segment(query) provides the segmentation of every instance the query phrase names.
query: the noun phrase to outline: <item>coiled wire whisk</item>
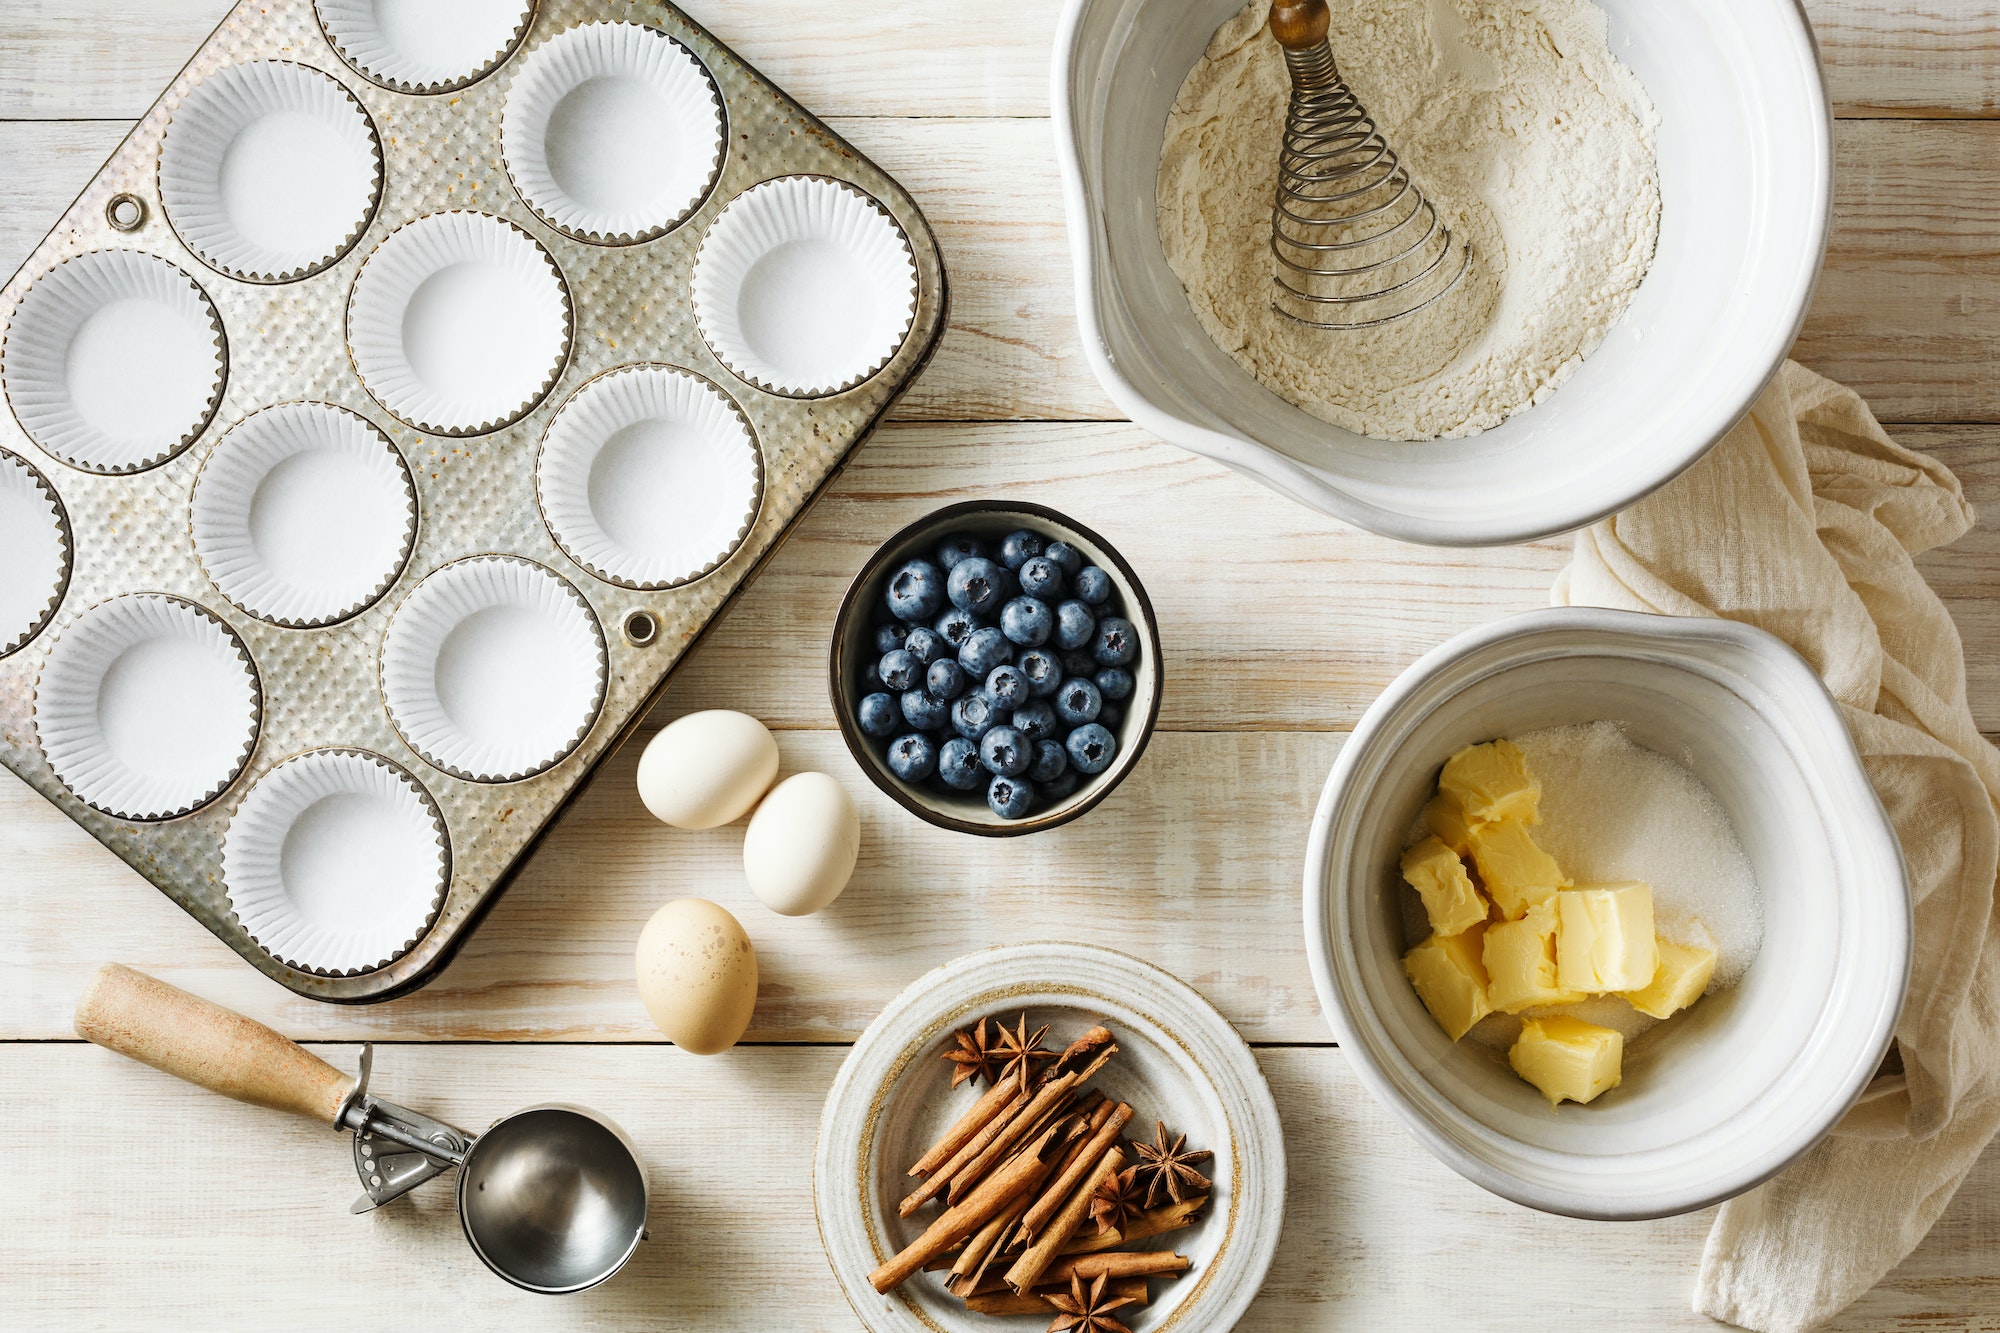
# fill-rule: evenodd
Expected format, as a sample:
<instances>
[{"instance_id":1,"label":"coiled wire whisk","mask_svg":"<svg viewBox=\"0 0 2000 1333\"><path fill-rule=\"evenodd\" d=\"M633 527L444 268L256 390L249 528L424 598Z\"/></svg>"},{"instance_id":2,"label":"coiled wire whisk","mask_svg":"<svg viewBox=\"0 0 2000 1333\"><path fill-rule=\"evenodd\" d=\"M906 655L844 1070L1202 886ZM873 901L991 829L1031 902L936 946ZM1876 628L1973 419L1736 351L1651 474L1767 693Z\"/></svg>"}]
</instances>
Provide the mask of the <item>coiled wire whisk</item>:
<instances>
[{"instance_id":1,"label":"coiled wire whisk","mask_svg":"<svg viewBox=\"0 0 2000 1333\"><path fill-rule=\"evenodd\" d=\"M1275 293L1272 308L1297 322L1325 329L1362 329L1400 320L1439 301L1463 277L1470 264L1470 245L1458 245L1340 74L1327 40L1329 16L1325 0L1279 0L1270 13L1270 29L1285 51L1291 86L1272 221Z\"/></svg>"}]
</instances>

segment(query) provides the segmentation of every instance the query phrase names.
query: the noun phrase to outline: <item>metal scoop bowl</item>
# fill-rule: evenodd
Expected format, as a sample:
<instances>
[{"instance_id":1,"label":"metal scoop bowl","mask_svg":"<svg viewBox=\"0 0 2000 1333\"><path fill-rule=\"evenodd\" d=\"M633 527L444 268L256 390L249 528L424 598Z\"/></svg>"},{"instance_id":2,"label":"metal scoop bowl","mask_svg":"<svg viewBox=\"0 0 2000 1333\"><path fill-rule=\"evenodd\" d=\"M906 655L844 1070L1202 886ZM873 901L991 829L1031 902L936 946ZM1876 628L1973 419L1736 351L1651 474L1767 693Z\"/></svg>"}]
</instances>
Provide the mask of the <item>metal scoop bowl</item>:
<instances>
[{"instance_id":1,"label":"metal scoop bowl","mask_svg":"<svg viewBox=\"0 0 2000 1333\"><path fill-rule=\"evenodd\" d=\"M94 977L78 1003L74 1029L87 1040L234 1099L302 1115L353 1133L354 1162L365 1191L352 1210L360 1213L385 1204L455 1166L459 1168L457 1195L461 1225L474 1252L497 1275L526 1290L554 1294L581 1291L604 1281L621 1269L645 1237L649 1186L634 1146L613 1122L585 1108L556 1104L534 1106L501 1118L477 1136L369 1094L372 1048L364 1045L359 1078L348 1076L262 1024L121 965L107 963Z\"/></svg>"}]
</instances>

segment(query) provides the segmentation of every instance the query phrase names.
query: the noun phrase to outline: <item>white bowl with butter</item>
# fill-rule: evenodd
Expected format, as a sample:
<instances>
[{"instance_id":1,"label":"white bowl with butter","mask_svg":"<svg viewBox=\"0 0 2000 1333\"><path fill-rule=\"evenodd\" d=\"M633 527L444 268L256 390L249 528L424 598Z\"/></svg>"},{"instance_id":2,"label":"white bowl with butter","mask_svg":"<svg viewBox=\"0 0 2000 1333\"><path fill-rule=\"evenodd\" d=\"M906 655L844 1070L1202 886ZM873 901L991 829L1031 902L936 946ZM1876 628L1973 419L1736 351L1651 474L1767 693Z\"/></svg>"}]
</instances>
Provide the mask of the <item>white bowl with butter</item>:
<instances>
[{"instance_id":1,"label":"white bowl with butter","mask_svg":"<svg viewBox=\"0 0 2000 1333\"><path fill-rule=\"evenodd\" d=\"M1459 636L1417 661L1374 703L1338 757L1314 819L1305 867L1305 936L1316 987L1330 1022L1362 1081L1442 1160L1479 1185L1529 1207L1585 1218L1626 1220L1690 1212L1742 1192L1783 1169L1836 1123L1880 1066L1900 1013L1910 965L1911 908L1900 848L1832 700L1811 668L1775 636L1736 623L1567 607L1525 614ZM1399 861L1409 828L1430 797L1444 761L1466 744L1599 719L1620 722L1633 742L1683 763L1721 802L1755 875L1765 918L1762 947L1740 981L1649 1031L1626 1048L1622 1083L1590 1104L1553 1107L1490 1047L1448 1040L1407 981Z\"/></svg>"},{"instance_id":2,"label":"white bowl with butter","mask_svg":"<svg viewBox=\"0 0 2000 1333\"><path fill-rule=\"evenodd\" d=\"M1068 0L1054 47L1052 105L1084 351L1110 398L1138 424L1160 438L1238 469L1301 502L1392 538L1442 545L1500 545L1573 530L1628 505L1688 468L1742 416L1777 369L1804 321L1825 248L1832 189L1831 120L1812 31L1797 0L1599 0L1610 21L1610 50L1639 77L1660 115L1656 147L1663 209L1655 258L1627 313L1568 380L1537 404L1472 438L1411 443L1370 439L1321 421L1266 389L1206 335L1161 247L1155 190L1167 116L1188 71L1241 0Z\"/></svg>"}]
</instances>

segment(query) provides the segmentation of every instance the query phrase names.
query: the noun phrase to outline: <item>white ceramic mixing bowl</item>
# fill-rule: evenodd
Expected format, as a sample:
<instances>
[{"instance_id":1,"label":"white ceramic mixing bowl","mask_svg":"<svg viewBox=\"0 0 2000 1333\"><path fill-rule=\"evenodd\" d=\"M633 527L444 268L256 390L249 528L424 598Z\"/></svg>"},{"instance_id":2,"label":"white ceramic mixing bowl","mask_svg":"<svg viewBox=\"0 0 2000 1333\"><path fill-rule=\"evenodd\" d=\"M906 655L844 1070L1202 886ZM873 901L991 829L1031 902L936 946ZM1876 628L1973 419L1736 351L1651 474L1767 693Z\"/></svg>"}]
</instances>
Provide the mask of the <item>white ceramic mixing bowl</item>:
<instances>
[{"instance_id":1,"label":"white ceramic mixing bowl","mask_svg":"<svg viewBox=\"0 0 2000 1333\"><path fill-rule=\"evenodd\" d=\"M1819 1139L1848 1108L1880 1065L1900 1012L1910 964L1911 908L1900 848L1829 694L1806 663L1773 635L1731 622L1572 608L1527 613L1459 636L1412 665L1366 713L1333 768L1314 820L1305 867L1305 935L1317 991L1341 1045L1363 1081L1439 1158L1479 1185L1530 1207L1587 1218L1634 1219L1683 1213L1740 1193L1780 1170ZM1471 1039L1450 1043L1404 978L1398 854L1447 757L1464 745L1550 726L1604 720L1622 722L1631 740L1683 763L1708 786L1729 816L1759 884L1765 921L1762 948L1741 981L1643 1035L1626 1049L1623 1084L1589 1105L1552 1108L1494 1052Z\"/></svg>"},{"instance_id":2,"label":"white ceramic mixing bowl","mask_svg":"<svg viewBox=\"0 0 2000 1333\"><path fill-rule=\"evenodd\" d=\"M1638 74L1662 117L1656 140L1663 209L1656 259L1626 315L1569 381L1542 403L1471 439L1415 443L1374 441L1319 421L1262 387L1205 335L1163 253L1156 222L1156 179L1168 111L1187 72L1240 0L1069 0L1055 45L1052 98L1084 348L1110 397L1136 422L1163 439L1232 466L1309 505L1396 539L1447 545L1506 544L1575 529L1634 502L1691 465L1741 417L1775 371L1801 326L1825 250L1832 177L1830 118L1811 28L1795 0L1605 0L1612 50Z\"/></svg>"}]
</instances>

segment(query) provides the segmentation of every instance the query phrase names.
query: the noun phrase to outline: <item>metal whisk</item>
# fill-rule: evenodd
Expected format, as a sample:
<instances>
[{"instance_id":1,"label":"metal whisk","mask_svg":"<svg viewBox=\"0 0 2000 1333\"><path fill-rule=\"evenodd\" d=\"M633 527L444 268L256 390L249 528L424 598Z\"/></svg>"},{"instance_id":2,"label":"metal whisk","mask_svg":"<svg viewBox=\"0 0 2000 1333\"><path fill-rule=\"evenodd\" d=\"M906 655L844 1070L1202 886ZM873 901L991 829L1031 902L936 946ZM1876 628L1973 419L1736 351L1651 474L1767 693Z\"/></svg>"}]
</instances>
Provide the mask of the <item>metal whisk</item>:
<instances>
[{"instance_id":1,"label":"metal whisk","mask_svg":"<svg viewBox=\"0 0 2000 1333\"><path fill-rule=\"evenodd\" d=\"M1298 322L1326 329L1364 329L1404 318L1440 300L1470 267L1470 245L1457 244L1339 72L1327 39L1330 18L1326 0L1276 0L1268 24L1284 51L1292 84L1273 213L1274 310Z\"/></svg>"}]
</instances>

